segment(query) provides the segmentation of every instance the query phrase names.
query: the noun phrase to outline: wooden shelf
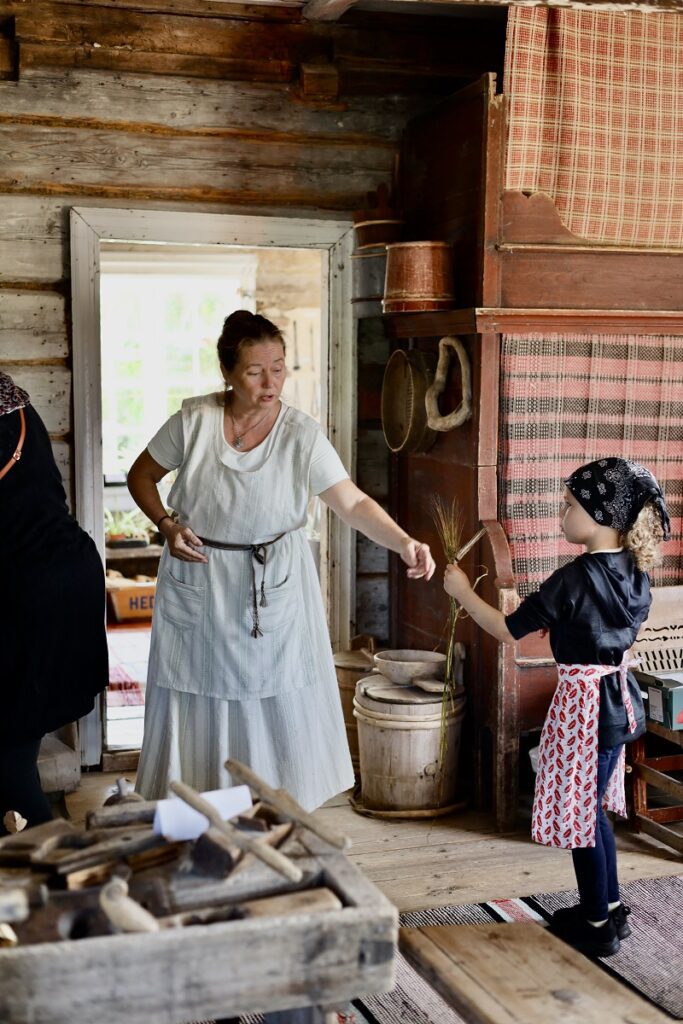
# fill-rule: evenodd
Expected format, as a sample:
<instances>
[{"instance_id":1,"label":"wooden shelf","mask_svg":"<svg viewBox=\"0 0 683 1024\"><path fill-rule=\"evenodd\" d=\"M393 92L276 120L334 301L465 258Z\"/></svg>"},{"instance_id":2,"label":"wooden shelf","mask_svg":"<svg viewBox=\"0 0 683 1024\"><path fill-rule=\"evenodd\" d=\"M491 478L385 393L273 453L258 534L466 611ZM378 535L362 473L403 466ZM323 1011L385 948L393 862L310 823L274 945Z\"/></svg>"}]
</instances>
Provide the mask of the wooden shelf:
<instances>
[{"instance_id":1,"label":"wooden shelf","mask_svg":"<svg viewBox=\"0 0 683 1024\"><path fill-rule=\"evenodd\" d=\"M391 335L396 338L442 337L449 334L462 335L514 332L549 332L644 334L683 334L683 310L640 310L497 308L480 307L430 312L384 314L383 319L387 324Z\"/></svg>"},{"instance_id":2,"label":"wooden shelf","mask_svg":"<svg viewBox=\"0 0 683 1024\"><path fill-rule=\"evenodd\" d=\"M117 548L105 547L105 558L107 563L122 562L160 558L163 551L163 546L151 544L138 547Z\"/></svg>"},{"instance_id":3,"label":"wooden shelf","mask_svg":"<svg viewBox=\"0 0 683 1024\"><path fill-rule=\"evenodd\" d=\"M476 310L472 308L450 310L410 313L383 314L383 319L388 324L390 333L396 338L441 337L450 334L460 335L478 333L476 322Z\"/></svg>"}]
</instances>

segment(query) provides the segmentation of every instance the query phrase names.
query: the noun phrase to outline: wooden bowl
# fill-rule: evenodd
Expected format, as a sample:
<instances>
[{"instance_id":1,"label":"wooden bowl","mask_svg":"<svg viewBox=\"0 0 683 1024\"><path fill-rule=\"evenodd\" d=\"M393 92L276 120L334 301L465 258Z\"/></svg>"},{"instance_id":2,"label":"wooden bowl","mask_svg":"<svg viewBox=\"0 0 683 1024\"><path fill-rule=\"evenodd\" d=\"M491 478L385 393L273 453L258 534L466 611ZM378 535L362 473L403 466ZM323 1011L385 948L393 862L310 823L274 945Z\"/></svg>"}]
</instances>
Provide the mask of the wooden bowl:
<instances>
[{"instance_id":1,"label":"wooden bowl","mask_svg":"<svg viewBox=\"0 0 683 1024\"><path fill-rule=\"evenodd\" d=\"M408 454L428 451L436 441L437 433L428 427L425 400L426 392L433 382L437 359L435 354L412 350L406 351L399 349L392 353L385 369L381 398L381 411L382 427L387 445L394 454Z\"/></svg>"},{"instance_id":2,"label":"wooden bowl","mask_svg":"<svg viewBox=\"0 0 683 1024\"><path fill-rule=\"evenodd\" d=\"M395 683L406 685L420 678L428 679L443 678L445 671L446 656L439 652L405 649L381 651L375 654L374 659L375 665L381 674Z\"/></svg>"}]
</instances>

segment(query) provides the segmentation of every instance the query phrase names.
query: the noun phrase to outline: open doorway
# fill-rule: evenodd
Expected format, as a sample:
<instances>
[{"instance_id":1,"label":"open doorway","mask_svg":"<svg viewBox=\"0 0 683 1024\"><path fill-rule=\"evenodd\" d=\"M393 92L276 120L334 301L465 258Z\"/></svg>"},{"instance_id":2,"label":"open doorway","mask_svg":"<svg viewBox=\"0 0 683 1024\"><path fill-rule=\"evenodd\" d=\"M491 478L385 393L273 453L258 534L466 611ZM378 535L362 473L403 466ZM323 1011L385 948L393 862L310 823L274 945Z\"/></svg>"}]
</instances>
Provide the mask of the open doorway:
<instances>
[{"instance_id":1,"label":"open doorway","mask_svg":"<svg viewBox=\"0 0 683 1024\"><path fill-rule=\"evenodd\" d=\"M283 328L287 342L289 373L283 398L318 419L353 474L355 405L355 346L349 307L351 224L341 222L137 211L83 209L72 211L72 269L74 336L74 409L76 460L76 510L81 523L95 539L108 567L153 593L153 580L131 580L135 576L153 576L159 549L136 516L125 485L125 473L132 460L186 396L217 390L221 384L214 347L224 317L236 307L260 312ZM140 744L151 602L140 602L139 621L112 622L113 699L82 724L83 762L96 765L106 749L129 750ZM355 567L350 531L334 517L327 519L313 506L309 518L309 536L315 552L318 548L321 583L334 647L347 644Z\"/></svg>"},{"instance_id":2,"label":"open doorway","mask_svg":"<svg viewBox=\"0 0 683 1024\"><path fill-rule=\"evenodd\" d=\"M215 345L225 315L241 307L268 317L284 331L288 354L283 400L321 422L323 385L327 375L327 352L322 343L322 255L320 250L265 247L155 245L103 242L100 249L100 299L103 487L110 683L105 700L104 751L136 750L142 745L144 699L157 567L161 552L160 537L134 504L126 486L127 469L166 419L179 409L184 398L222 390ZM324 527L324 505L312 498L306 532L319 568L320 532ZM159 484L164 504L174 478L173 472Z\"/></svg>"}]
</instances>

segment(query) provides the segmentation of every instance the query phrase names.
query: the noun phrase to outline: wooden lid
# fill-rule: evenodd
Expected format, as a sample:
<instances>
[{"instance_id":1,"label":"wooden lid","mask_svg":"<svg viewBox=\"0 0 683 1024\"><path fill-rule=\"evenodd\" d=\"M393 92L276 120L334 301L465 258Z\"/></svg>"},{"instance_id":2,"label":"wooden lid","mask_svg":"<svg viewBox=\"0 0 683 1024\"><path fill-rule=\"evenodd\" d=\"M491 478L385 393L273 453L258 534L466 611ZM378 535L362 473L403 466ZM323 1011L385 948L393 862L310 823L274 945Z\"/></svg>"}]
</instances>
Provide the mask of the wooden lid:
<instances>
[{"instance_id":1,"label":"wooden lid","mask_svg":"<svg viewBox=\"0 0 683 1024\"><path fill-rule=\"evenodd\" d=\"M367 670L368 674L372 671L373 663L372 658L369 658L359 650L346 650L338 652L333 656L335 666L342 669Z\"/></svg>"},{"instance_id":2,"label":"wooden lid","mask_svg":"<svg viewBox=\"0 0 683 1024\"><path fill-rule=\"evenodd\" d=\"M358 693L366 698L383 703L388 703L409 705L424 704L439 704L441 700L441 694L430 694L416 687L399 685L376 677L370 677L369 679L361 680L357 686Z\"/></svg>"},{"instance_id":3,"label":"wooden lid","mask_svg":"<svg viewBox=\"0 0 683 1024\"><path fill-rule=\"evenodd\" d=\"M432 679L417 679L415 682L415 686L431 694L442 695L444 691L446 684L444 680Z\"/></svg>"}]
</instances>

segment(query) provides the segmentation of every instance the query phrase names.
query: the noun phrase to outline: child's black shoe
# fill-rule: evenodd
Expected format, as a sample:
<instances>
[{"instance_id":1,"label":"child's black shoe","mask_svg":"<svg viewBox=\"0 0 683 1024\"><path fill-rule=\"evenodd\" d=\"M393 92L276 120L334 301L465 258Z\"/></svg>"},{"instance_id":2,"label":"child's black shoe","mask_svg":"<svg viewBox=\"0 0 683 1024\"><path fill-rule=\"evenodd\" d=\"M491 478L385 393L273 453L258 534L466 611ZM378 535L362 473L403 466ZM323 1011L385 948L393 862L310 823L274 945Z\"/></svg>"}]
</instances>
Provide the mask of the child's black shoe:
<instances>
[{"instance_id":1,"label":"child's black shoe","mask_svg":"<svg viewBox=\"0 0 683 1024\"><path fill-rule=\"evenodd\" d=\"M553 914L549 927L553 933L584 954L595 957L608 957L617 953L621 947L615 923L611 915L602 926L596 927L588 922L580 906L578 906L560 909Z\"/></svg>"},{"instance_id":2,"label":"child's black shoe","mask_svg":"<svg viewBox=\"0 0 683 1024\"><path fill-rule=\"evenodd\" d=\"M631 912L630 908L620 903L615 909L609 912L610 918L614 923L619 940L623 940L629 937L632 933L627 919Z\"/></svg>"}]
</instances>

